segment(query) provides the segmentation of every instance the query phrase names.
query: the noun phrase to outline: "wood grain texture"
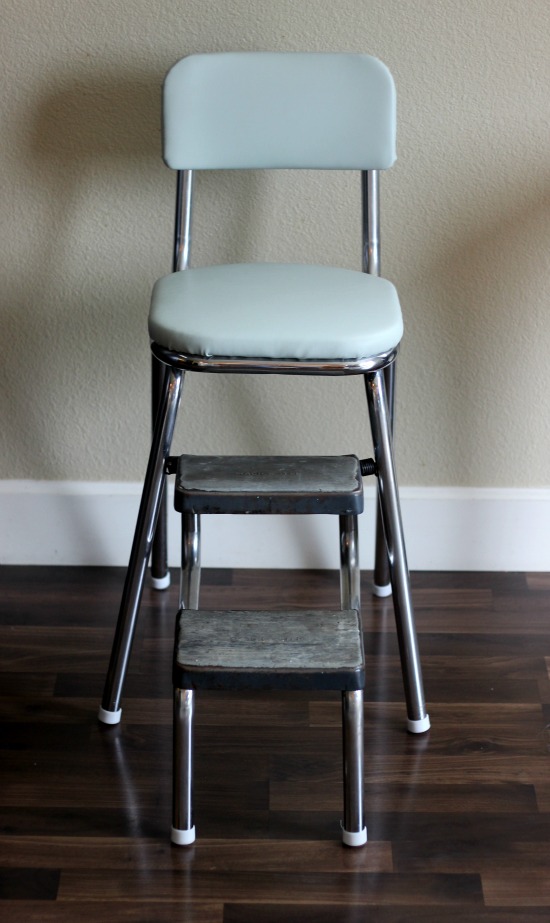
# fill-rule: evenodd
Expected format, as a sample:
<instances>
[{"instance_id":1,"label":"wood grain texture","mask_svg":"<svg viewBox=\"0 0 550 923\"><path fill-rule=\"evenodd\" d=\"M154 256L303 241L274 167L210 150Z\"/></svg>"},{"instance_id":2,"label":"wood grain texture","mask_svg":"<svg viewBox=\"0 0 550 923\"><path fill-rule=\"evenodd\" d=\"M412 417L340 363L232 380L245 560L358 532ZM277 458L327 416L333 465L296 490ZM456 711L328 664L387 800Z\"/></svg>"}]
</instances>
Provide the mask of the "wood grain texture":
<instances>
[{"instance_id":1,"label":"wood grain texture","mask_svg":"<svg viewBox=\"0 0 550 923\"><path fill-rule=\"evenodd\" d=\"M270 514L360 514L364 509L363 482L359 460L354 456L315 457L311 456L203 456L181 455L178 460L174 502L177 511L201 514L215 513Z\"/></svg>"},{"instance_id":2,"label":"wood grain texture","mask_svg":"<svg viewBox=\"0 0 550 923\"><path fill-rule=\"evenodd\" d=\"M321 689L341 691L364 688L364 656L360 616L356 610L238 611L180 610L177 619L173 680L175 686L182 689L241 690Z\"/></svg>"},{"instance_id":3,"label":"wood grain texture","mask_svg":"<svg viewBox=\"0 0 550 923\"><path fill-rule=\"evenodd\" d=\"M341 698L336 692L201 692L196 699L196 846L186 850L169 844L171 781L171 665L177 601L177 584L163 594L146 589L124 698L122 725L109 728L98 725L96 718L123 578L119 568L0 568L0 576L0 916L7 923L94 921L221 923L404 923L500 923L538 923L550 916L550 577L540 574L413 574L413 592L432 731L416 738L407 733L391 600L373 600L364 574L364 629L367 682L365 694L365 804L369 841L362 851L342 848L339 835L341 800ZM338 577L333 572L205 571L200 604L204 608L338 608Z\"/></svg>"}]
</instances>

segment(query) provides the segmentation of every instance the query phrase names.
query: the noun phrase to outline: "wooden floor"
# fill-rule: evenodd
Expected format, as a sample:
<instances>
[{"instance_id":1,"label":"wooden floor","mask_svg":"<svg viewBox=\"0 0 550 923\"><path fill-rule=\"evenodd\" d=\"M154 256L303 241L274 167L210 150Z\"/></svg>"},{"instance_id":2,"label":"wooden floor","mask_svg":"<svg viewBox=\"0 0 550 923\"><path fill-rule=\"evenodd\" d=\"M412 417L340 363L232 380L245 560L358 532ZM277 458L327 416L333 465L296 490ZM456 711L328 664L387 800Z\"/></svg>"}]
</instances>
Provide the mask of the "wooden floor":
<instances>
[{"instance_id":1,"label":"wooden floor","mask_svg":"<svg viewBox=\"0 0 550 923\"><path fill-rule=\"evenodd\" d=\"M107 728L96 721L123 575L121 569L0 568L0 705L3 719L0 740L0 920L5 921L105 921L196 921L202 923L398 923L550 921L550 575L413 574L417 620L432 731L417 738L406 733L391 600L372 601L364 575L364 620L367 657L365 793L369 843L360 850L341 847L340 706L338 694L202 694L197 705L196 764L196 845L190 849L169 846L171 782L171 655L177 591L146 591L124 702L122 725ZM208 571L204 573L203 607L337 606L337 576L322 572Z\"/></svg>"}]
</instances>

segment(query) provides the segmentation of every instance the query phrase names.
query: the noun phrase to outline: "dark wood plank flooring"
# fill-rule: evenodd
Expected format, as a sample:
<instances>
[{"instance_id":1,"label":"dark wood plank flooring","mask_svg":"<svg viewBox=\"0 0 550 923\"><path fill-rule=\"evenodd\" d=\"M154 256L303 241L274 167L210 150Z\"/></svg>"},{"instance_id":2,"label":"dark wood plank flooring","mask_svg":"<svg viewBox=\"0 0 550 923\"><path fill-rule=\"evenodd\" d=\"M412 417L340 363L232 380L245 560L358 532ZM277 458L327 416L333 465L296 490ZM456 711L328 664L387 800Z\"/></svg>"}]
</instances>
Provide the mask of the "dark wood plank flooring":
<instances>
[{"instance_id":1,"label":"dark wood plank flooring","mask_svg":"<svg viewBox=\"0 0 550 923\"><path fill-rule=\"evenodd\" d=\"M391 600L372 600L364 578L364 622L367 659L365 792L369 842L361 851L340 845L341 787L340 703L338 693L200 694L197 705L196 762L196 846L185 850L169 844L171 781L171 658L177 591L145 592L120 726L106 728L96 720L123 577L119 568L0 568L0 918L4 921L199 921L203 923L398 923L550 921L550 574L413 574L414 595L432 731L418 738L407 735ZM206 608L337 607L337 575L323 572L205 571L201 604Z\"/></svg>"}]
</instances>

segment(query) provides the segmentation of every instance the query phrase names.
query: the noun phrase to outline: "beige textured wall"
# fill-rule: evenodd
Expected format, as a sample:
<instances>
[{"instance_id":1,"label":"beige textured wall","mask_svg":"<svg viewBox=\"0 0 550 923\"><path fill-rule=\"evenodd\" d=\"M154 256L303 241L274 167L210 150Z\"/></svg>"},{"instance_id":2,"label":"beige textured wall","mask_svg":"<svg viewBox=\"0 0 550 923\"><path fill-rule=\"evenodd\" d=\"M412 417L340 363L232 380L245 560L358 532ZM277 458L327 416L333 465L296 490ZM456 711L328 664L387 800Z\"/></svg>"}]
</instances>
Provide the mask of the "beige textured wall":
<instances>
[{"instance_id":1,"label":"beige textured wall","mask_svg":"<svg viewBox=\"0 0 550 923\"><path fill-rule=\"evenodd\" d=\"M1 310L3 334L1 377L0 478L136 480L142 476L148 436L148 348L145 318L153 279L169 270L174 180L160 160L160 87L166 68L185 53L215 50L347 50L372 52L389 64L398 86L399 161L383 181L383 272L400 286L407 330L400 361L398 403L400 482L411 485L534 486L549 485L550 429L550 4L544 0L174 0L3 0L0 32L1 116ZM261 185L257 175L201 177L195 233L195 263L252 258L335 261L346 266L359 267L358 177L307 175L301 200L302 177L278 173ZM369 451L361 380L342 381L188 376L177 448L220 452Z\"/></svg>"}]
</instances>

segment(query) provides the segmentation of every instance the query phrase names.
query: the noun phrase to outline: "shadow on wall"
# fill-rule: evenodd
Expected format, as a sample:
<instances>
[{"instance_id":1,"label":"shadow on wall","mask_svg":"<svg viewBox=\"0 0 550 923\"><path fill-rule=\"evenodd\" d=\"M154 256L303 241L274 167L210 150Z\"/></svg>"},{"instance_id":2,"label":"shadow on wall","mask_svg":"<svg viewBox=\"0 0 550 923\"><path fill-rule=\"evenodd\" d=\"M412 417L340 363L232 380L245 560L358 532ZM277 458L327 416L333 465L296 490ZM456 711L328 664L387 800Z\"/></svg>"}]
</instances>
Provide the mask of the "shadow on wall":
<instances>
[{"instance_id":1,"label":"shadow on wall","mask_svg":"<svg viewBox=\"0 0 550 923\"><path fill-rule=\"evenodd\" d=\"M34 384L40 395L39 404L56 400L62 387L67 417L71 414L71 387L80 366L85 377L92 381L106 374L110 393L133 386L136 379L136 356L141 370L148 349L145 321L150 285L155 276L170 270L174 174L161 164L161 87L164 73L142 71L132 74L78 73L72 81L67 77L36 105L25 123L25 134L14 132L14 143L19 146L20 164L28 168L25 184L36 204L33 234L35 241L23 272L14 273L5 302L12 343L3 374L16 382L21 366L32 356ZM37 402L19 391L12 419L9 446L21 448L20 457L40 454L43 477L57 479L71 476L51 439L52 434L41 430ZM237 199L245 204L231 216L227 238L235 241L234 227L249 228L253 238L255 181L252 175L246 185L247 195ZM209 175L202 185L207 203L217 200L225 181L222 175ZM133 316L127 305L140 305L139 322ZM92 397L99 403L103 395L99 388ZM143 396L143 407L147 407L148 395ZM23 432L19 420L27 421ZM121 411L128 403L121 399Z\"/></svg>"},{"instance_id":2,"label":"shadow on wall","mask_svg":"<svg viewBox=\"0 0 550 923\"><path fill-rule=\"evenodd\" d=\"M100 76L93 72L86 76L81 73L72 80L66 79L43 100L38 105L31 128L31 155L50 168L66 167L72 170L88 160L100 160L111 168L119 166L126 168L129 162L136 159L149 159L158 157L160 146L159 88L164 74L144 71L133 75L102 72Z\"/></svg>"},{"instance_id":3,"label":"shadow on wall","mask_svg":"<svg viewBox=\"0 0 550 923\"><path fill-rule=\"evenodd\" d=\"M143 355L147 352L147 338L124 329L124 319L117 316L117 303L133 295L123 290L124 284L140 266L140 253L129 253L119 280L113 274L97 273L90 253L83 252L75 256L74 219L90 199L89 190L109 176L137 175L159 164L160 140L159 90L163 74L145 71L130 74L84 72L64 76L59 85L36 103L28 118L19 117L20 129L12 131L13 142L17 147L27 189L32 193L33 225L28 238L34 242L23 269L11 274L4 308L9 335L1 372L12 400L3 432L9 458L16 457L12 477L33 477L37 467L43 480L78 478L78 468L66 460L73 454L73 439L85 445L90 453L102 451L102 446L88 444L86 410L115 418L116 410L99 409L104 401L101 385L109 342L116 338L119 353L127 342L132 349L141 339ZM132 387L135 377L135 355L132 361L121 361L119 374L128 376L124 388ZM74 522L74 542L90 524ZM83 392L90 404L82 404ZM85 379L91 382L86 394ZM111 437L106 427L105 441Z\"/></svg>"},{"instance_id":4,"label":"shadow on wall","mask_svg":"<svg viewBox=\"0 0 550 923\"><path fill-rule=\"evenodd\" d=\"M541 483L546 483L539 436L544 433L550 413L550 395L541 391L542 374L550 348L550 326L544 293L550 293L548 250L550 203L550 177L547 184L526 174L524 186L513 189L494 181L480 192L478 199L470 198L461 214L441 197L430 234L434 246L422 252L410 278L411 291L406 294L406 278L402 293L404 305L412 292L412 301L425 302L427 286L430 304L435 306L425 327L407 323L403 352L404 389L412 391L419 384L424 390L423 399L426 418L430 420L432 439L424 445L426 467L435 467L433 452L444 452L438 470L451 471L450 486L512 486L523 481L515 479L518 463L541 473ZM536 413L530 402L535 394L537 403ZM422 379L413 382L418 369Z\"/></svg>"}]
</instances>

